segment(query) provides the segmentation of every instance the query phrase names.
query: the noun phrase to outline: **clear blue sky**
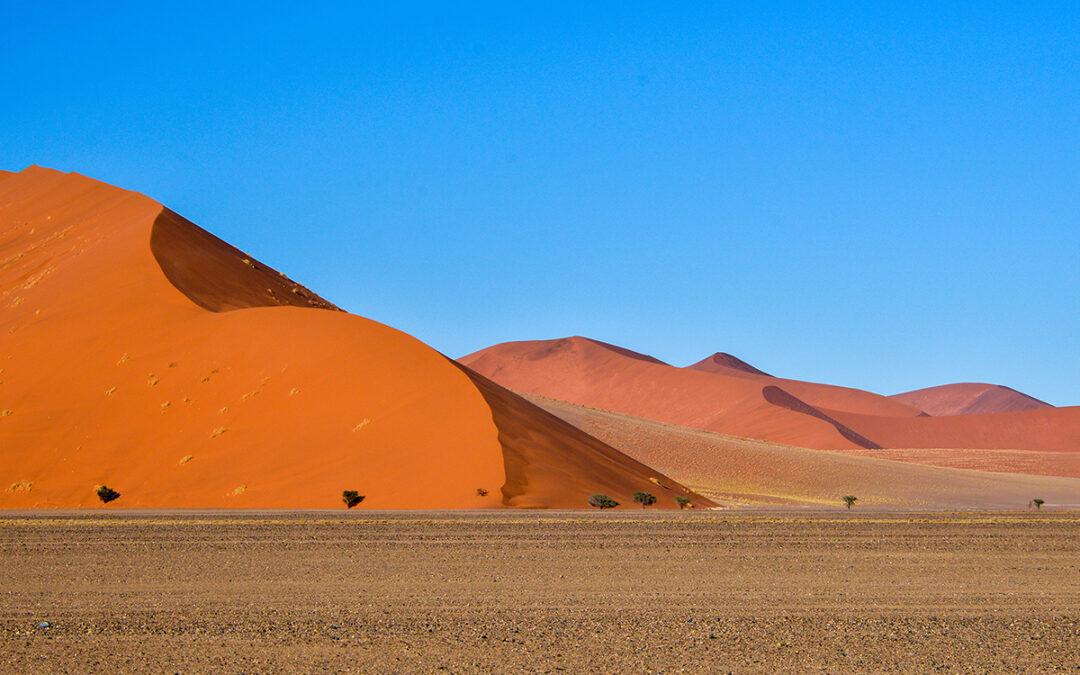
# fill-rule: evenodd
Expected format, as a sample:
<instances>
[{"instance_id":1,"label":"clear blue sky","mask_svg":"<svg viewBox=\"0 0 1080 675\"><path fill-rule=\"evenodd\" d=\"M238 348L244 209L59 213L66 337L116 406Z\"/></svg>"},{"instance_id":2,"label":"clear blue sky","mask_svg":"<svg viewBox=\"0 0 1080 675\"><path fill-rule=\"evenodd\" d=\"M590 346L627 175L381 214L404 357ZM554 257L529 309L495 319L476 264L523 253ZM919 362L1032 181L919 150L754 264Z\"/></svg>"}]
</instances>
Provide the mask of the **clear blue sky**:
<instances>
[{"instance_id":1,"label":"clear blue sky","mask_svg":"<svg viewBox=\"0 0 1080 675\"><path fill-rule=\"evenodd\" d=\"M585 334L685 365L721 349L775 374L892 393L954 381L998 381L1058 405L1080 404L1080 10L1075 4L813 3L701 3L668 10L662 3L430 5L325 8L321 3L6 3L0 9L0 167L17 171L32 163L85 174L147 194L353 312L399 327L454 357L501 341Z\"/></svg>"}]
</instances>

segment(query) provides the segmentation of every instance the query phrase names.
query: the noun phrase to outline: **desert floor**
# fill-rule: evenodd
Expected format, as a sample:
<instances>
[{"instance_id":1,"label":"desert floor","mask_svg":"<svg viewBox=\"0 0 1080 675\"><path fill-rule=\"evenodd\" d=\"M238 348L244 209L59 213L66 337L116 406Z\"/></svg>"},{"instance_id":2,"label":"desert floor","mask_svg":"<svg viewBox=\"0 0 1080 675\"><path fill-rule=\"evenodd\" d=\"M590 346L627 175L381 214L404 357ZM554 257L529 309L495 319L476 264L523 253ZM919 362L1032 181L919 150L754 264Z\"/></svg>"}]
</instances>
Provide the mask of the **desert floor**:
<instances>
[{"instance_id":1,"label":"desert floor","mask_svg":"<svg viewBox=\"0 0 1080 675\"><path fill-rule=\"evenodd\" d=\"M853 512L755 512L220 512L0 513L0 672L156 671L445 672L1075 672L1080 665L1080 513L938 514Z\"/></svg>"}]
</instances>

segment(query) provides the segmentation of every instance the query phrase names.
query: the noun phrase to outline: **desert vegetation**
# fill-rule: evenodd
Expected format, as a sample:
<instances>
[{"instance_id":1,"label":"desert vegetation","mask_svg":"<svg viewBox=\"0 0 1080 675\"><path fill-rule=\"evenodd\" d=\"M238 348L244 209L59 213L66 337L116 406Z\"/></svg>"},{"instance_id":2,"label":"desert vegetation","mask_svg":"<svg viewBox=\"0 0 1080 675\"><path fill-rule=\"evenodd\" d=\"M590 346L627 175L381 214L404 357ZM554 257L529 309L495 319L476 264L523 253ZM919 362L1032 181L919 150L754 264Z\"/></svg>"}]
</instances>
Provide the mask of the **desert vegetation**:
<instances>
[{"instance_id":1,"label":"desert vegetation","mask_svg":"<svg viewBox=\"0 0 1080 675\"><path fill-rule=\"evenodd\" d=\"M350 509L360 504L365 499L365 495L360 495L356 490L345 490L342 494L343 503Z\"/></svg>"},{"instance_id":2,"label":"desert vegetation","mask_svg":"<svg viewBox=\"0 0 1080 675\"><path fill-rule=\"evenodd\" d=\"M656 497L650 493L643 491L637 491L633 493L633 499L635 503L641 504L643 509L644 509L651 505L656 503Z\"/></svg>"},{"instance_id":3,"label":"desert vegetation","mask_svg":"<svg viewBox=\"0 0 1080 675\"><path fill-rule=\"evenodd\" d=\"M1041 510L1041 506L1046 502L1040 498L1035 498L1030 502L1035 506L1036 510Z\"/></svg>"},{"instance_id":4,"label":"desert vegetation","mask_svg":"<svg viewBox=\"0 0 1080 675\"><path fill-rule=\"evenodd\" d=\"M679 506L680 510L684 509L688 506L692 506L692 500L687 497L679 495L674 498L676 502Z\"/></svg>"},{"instance_id":5,"label":"desert vegetation","mask_svg":"<svg viewBox=\"0 0 1080 675\"><path fill-rule=\"evenodd\" d=\"M104 485L95 486L95 491L99 499L106 504L115 500L120 497L120 493Z\"/></svg>"},{"instance_id":6,"label":"desert vegetation","mask_svg":"<svg viewBox=\"0 0 1080 675\"><path fill-rule=\"evenodd\" d=\"M846 495L841 498L845 504L847 509L850 509L857 500L857 497L853 495Z\"/></svg>"},{"instance_id":7,"label":"desert vegetation","mask_svg":"<svg viewBox=\"0 0 1080 675\"><path fill-rule=\"evenodd\" d=\"M613 508L619 505L619 503L607 495L603 494L593 494L588 498L587 503L591 506L603 510L609 508Z\"/></svg>"}]
</instances>

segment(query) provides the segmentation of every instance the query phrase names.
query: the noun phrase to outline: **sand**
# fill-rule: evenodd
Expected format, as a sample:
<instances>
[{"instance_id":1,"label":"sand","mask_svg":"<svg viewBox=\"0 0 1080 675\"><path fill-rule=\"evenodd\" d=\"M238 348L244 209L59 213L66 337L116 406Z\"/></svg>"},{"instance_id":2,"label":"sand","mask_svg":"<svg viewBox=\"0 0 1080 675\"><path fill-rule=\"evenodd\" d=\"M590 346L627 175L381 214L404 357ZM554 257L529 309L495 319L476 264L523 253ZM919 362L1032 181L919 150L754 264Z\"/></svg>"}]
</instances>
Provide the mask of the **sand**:
<instances>
[{"instance_id":1,"label":"sand","mask_svg":"<svg viewBox=\"0 0 1080 675\"><path fill-rule=\"evenodd\" d=\"M419 340L372 320L339 311L330 302L146 197L81 176L33 166L0 182L0 508L101 508L94 486L106 485L121 494L109 507L342 508L342 491L355 490L366 497L358 508L470 508L539 507L585 508L588 495L601 491L628 505L633 491L655 489L654 478L683 495L682 487L599 442L569 430L514 394L502 393L498 420L487 398L466 371ZM512 429L500 429L501 419L513 419ZM658 505L674 508L671 498Z\"/></svg>"},{"instance_id":2,"label":"sand","mask_svg":"<svg viewBox=\"0 0 1080 675\"><path fill-rule=\"evenodd\" d=\"M454 513L160 514L89 518L4 516L0 524L0 567L7 571L0 607L0 672L198 672L661 672L1073 672L1080 659L1080 530L1074 514L971 515L822 513L638 512L611 513L521 512Z\"/></svg>"}]
</instances>

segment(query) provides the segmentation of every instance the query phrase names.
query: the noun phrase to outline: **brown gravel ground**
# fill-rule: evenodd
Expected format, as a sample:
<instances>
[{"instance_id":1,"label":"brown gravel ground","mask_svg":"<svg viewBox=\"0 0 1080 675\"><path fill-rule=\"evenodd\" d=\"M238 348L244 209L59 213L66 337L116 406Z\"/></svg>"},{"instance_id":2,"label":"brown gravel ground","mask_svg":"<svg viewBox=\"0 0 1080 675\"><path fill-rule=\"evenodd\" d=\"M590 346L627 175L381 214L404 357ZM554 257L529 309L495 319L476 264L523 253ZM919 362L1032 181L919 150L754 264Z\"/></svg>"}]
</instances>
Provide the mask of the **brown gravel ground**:
<instances>
[{"instance_id":1,"label":"brown gravel ground","mask_svg":"<svg viewBox=\"0 0 1080 675\"><path fill-rule=\"evenodd\" d=\"M626 512L289 512L239 513L113 512L108 514L0 513L0 672L128 672L649 672L1080 672L1080 514L899 514L844 512Z\"/></svg>"}]
</instances>

